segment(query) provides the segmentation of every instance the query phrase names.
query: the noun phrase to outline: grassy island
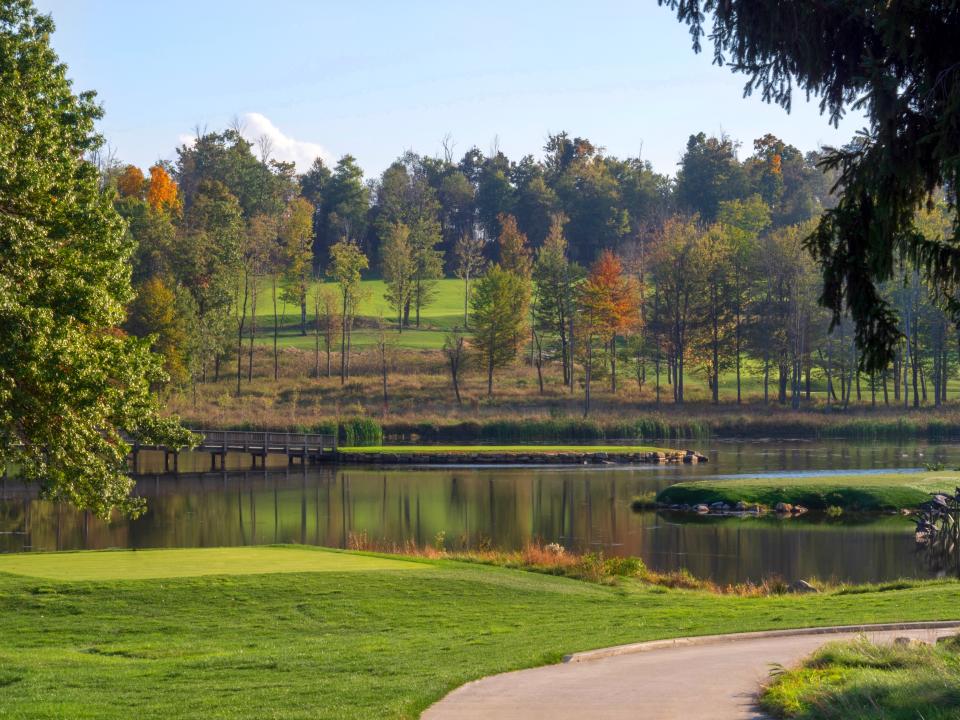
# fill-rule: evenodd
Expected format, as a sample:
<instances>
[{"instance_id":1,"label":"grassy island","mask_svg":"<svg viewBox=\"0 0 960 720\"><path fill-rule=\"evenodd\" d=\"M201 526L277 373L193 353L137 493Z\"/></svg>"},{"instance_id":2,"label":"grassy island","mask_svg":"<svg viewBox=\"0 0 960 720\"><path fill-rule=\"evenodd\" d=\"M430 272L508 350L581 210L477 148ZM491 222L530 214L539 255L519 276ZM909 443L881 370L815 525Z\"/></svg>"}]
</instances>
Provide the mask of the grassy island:
<instances>
[{"instance_id":1,"label":"grassy island","mask_svg":"<svg viewBox=\"0 0 960 720\"><path fill-rule=\"evenodd\" d=\"M7 717L163 717L412 718L453 688L488 674L559 661L564 653L628 642L689 635L818 625L957 618L957 582L907 582L806 595L745 596L661 587L626 577L611 585L444 559L405 559L301 547L26 554L0 557L0 687L0 715Z\"/></svg>"},{"instance_id":2,"label":"grassy island","mask_svg":"<svg viewBox=\"0 0 960 720\"><path fill-rule=\"evenodd\" d=\"M960 484L960 472L910 472L906 473L817 475L787 477L786 476L707 480L679 483L662 490L657 496L657 502L670 505L693 505L721 502L734 506L739 502L771 508L782 502L802 506L814 510L825 510L831 507L852 511L878 511L914 508L930 498L931 493L952 490Z\"/></svg>"}]
</instances>

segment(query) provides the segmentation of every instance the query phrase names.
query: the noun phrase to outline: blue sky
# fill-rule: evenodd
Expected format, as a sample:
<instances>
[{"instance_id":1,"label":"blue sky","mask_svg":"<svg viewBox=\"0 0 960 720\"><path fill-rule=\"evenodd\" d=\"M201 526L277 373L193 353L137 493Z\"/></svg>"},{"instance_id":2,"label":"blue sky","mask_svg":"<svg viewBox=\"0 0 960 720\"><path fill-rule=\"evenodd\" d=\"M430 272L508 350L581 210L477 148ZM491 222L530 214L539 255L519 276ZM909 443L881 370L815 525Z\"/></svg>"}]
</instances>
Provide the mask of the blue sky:
<instances>
[{"instance_id":1,"label":"blue sky","mask_svg":"<svg viewBox=\"0 0 960 720\"><path fill-rule=\"evenodd\" d=\"M301 171L317 152L332 160L346 153L355 155L368 176L379 174L404 149L439 155L443 136L451 134L457 157L474 144L486 152L496 140L512 159L528 153L539 156L546 134L563 130L588 138L618 156L643 154L661 172L672 174L689 134L726 132L743 143L741 157L750 154L752 140L770 131L804 150L847 141L864 123L861 116L850 116L835 130L817 108L798 97L791 114L756 98L742 98L744 78L712 65L710 52L693 55L687 30L653 0L533 1L382 0L330 2L299 0L245 1L35 0L42 11L52 13L57 26L53 42L78 90L96 89L107 113L100 128L122 160L146 167L157 159L174 159L174 148L198 126L218 130L240 116L250 136L272 135L276 157L296 160Z\"/></svg>"}]
</instances>

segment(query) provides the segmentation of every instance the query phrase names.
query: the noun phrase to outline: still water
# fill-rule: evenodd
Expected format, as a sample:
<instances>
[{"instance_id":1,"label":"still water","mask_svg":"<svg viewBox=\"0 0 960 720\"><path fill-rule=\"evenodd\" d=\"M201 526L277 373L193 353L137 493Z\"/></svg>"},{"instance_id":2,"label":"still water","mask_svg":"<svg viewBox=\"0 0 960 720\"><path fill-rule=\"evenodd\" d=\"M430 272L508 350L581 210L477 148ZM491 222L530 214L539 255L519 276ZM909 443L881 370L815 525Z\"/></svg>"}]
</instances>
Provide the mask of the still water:
<instances>
[{"instance_id":1,"label":"still water","mask_svg":"<svg viewBox=\"0 0 960 720\"><path fill-rule=\"evenodd\" d=\"M210 462L206 455L181 456L180 475L163 474L162 455L142 454L136 492L146 498L149 510L141 519L104 522L68 507L38 500L34 492L9 479L0 488L0 552L114 548L187 547L288 543L348 547L357 535L374 542L434 544L441 533L447 549L483 546L516 549L531 541L558 542L570 548L641 556L650 567L663 570L685 568L696 575L727 583L778 575L788 580L811 577L862 582L929 575L914 550L911 522L898 516L851 519L700 518L653 511L632 512L631 498L686 479L749 474L921 468L924 462L960 463L960 444L910 445L772 441L699 443L711 463L697 466L508 467L376 468L276 466L248 471L248 456L230 456L226 471L204 472Z\"/></svg>"}]
</instances>

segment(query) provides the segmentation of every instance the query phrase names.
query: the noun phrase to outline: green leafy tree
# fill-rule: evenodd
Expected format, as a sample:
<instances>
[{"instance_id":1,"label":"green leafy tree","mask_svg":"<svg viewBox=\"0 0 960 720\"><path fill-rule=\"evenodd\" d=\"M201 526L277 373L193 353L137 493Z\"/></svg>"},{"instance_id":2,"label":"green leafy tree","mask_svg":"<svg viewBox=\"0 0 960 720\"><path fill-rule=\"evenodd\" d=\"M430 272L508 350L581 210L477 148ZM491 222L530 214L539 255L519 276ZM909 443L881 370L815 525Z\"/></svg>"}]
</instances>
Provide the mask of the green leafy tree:
<instances>
[{"instance_id":1,"label":"green leafy tree","mask_svg":"<svg viewBox=\"0 0 960 720\"><path fill-rule=\"evenodd\" d=\"M331 176L323 185L323 202L320 208L318 221L319 231L317 238L318 264L322 267L332 245L345 238L360 246L365 237L367 218L370 207L370 192L363 179L363 172L352 155L345 155L338 162Z\"/></svg>"},{"instance_id":2,"label":"green leafy tree","mask_svg":"<svg viewBox=\"0 0 960 720\"><path fill-rule=\"evenodd\" d=\"M416 272L416 264L410 239L410 230L404 223L396 223L387 234L381 249L382 258L382 272L386 287L385 298L396 312L400 333L404 325L404 309L408 307L413 290L414 276Z\"/></svg>"},{"instance_id":3,"label":"green leafy tree","mask_svg":"<svg viewBox=\"0 0 960 720\"><path fill-rule=\"evenodd\" d=\"M742 363L743 329L745 315L751 294L751 270L755 268L755 260L758 250L758 238L771 224L770 208L758 194L744 200L724 201L720 203L718 215L727 250L721 254L728 262L727 288L733 325L734 363L736 374L737 403L742 403Z\"/></svg>"},{"instance_id":4,"label":"green leafy tree","mask_svg":"<svg viewBox=\"0 0 960 720\"><path fill-rule=\"evenodd\" d=\"M495 263L476 284L474 294L471 300L472 322L472 347L481 366L486 370L488 395L492 395L493 389L494 370L509 365L517 356L526 325L527 314L525 310L529 299L529 283L516 274L505 270Z\"/></svg>"},{"instance_id":5,"label":"green leafy tree","mask_svg":"<svg viewBox=\"0 0 960 720\"><path fill-rule=\"evenodd\" d=\"M357 305L362 298L361 292L361 272L368 268L368 259L356 244L347 240L342 240L330 248L330 263L327 269L327 275L338 284L341 297L341 367L340 374L341 384L345 383L349 375L350 347L353 321Z\"/></svg>"},{"instance_id":6,"label":"green leafy tree","mask_svg":"<svg viewBox=\"0 0 960 720\"><path fill-rule=\"evenodd\" d=\"M53 501L68 502L106 519L115 508L138 514L144 505L129 496L134 484L126 472L128 437L180 447L191 439L173 419L162 419L149 387L164 378L160 357L150 351L148 342L121 332L125 306L132 298L129 263L132 251L110 197L101 193L97 168L82 157L101 143L93 124L102 115L92 93L73 94L65 70L48 43L54 26L49 17L38 14L28 0L11 0L0 5L0 178L0 464L14 468L25 481L40 484L44 496Z\"/></svg>"},{"instance_id":7,"label":"green leafy tree","mask_svg":"<svg viewBox=\"0 0 960 720\"><path fill-rule=\"evenodd\" d=\"M420 216L410 228L410 243L412 248L414 263L414 270L412 294L412 302L415 313L415 324L419 329L422 310L435 301L437 281L442 278L443 268L443 252L437 247L441 240L439 221L433 216Z\"/></svg>"},{"instance_id":8,"label":"green leafy tree","mask_svg":"<svg viewBox=\"0 0 960 720\"><path fill-rule=\"evenodd\" d=\"M241 250L245 231L241 208L237 200L221 182L209 181L202 184L187 212L175 243L175 252L171 259L175 276L191 293L195 302L197 317L196 331L200 334L196 344L200 354L200 378L206 382L209 363L214 362L214 380L219 378L221 364L231 345L231 309L234 298L236 274L241 268Z\"/></svg>"},{"instance_id":9,"label":"green leafy tree","mask_svg":"<svg viewBox=\"0 0 960 720\"><path fill-rule=\"evenodd\" d=\"M571 372L570 343L570 330L575 304L575 288L584 275L582 268L570 262L567 256L567 243L563 229L565 217L554 215L548 236L538 251L533 270L534 288L534 311L535 339L539 356L543 349L544 338L557 345L557 353L561 359L564 383L569 385Z\"/></svg>"},{"instance_id":10,"label":"green leafy tree","mask_svg":"<svg viewBox=\"0 0 960 720\"><path fill-rule=\"evenodd\" d=\"M313 220L314 208L305 198L297 197L290 201L281 220L280 237L285 255L284 270L284 291L287 301L299 307L301 312L301 335L306 336L308 294L313 275L312 271L313 253Z\"/></svg>"},{"instance_id":11,"label":"green leafy tree","mask_svg":"<svg viewBox=\"0 0 960 720\"><path fill-rule=\"evenodd\" d=\"M742 198L749 194L748 178L736 156L737 144L727 136L708 137L703 132L690 136L685 152L681 159L676 181L676 200L681 209L689 213L696 213L704 223L713 223L716 219L721 201Z\"/></svg>"},{"instance_id":12,"label":"green leafy tree","mask_svg":"<svg viewBox=\"0 0 960 720\"><path fill-rule=\"evenodd\" d=\"M138 337L150 339L151 349L162 356L164 369L172 382L179 383L184 382L188 375L188 367L185 352L188 347L188 316L174 291L158 276L154 276L141 285L134 300L129 307L125 328Z\"/></svg>"},{"instance_id":13,"label":"green leafy tree","mask_svg":"<svg viewBox=\"0 0 960 720\"><path fill-rule=\"evenodd\" d=\"M442 241L440 217L441 208L436 192L429 182L429 167L421 157L408 151L384 172L378 184L374 226L381 243L385 244L397 223L403 223L409 231L409 243L414 266L411 292L404 310L404 324L408 323L410 308L414 310L416 327L420 326L420 312L436 298L436 282L443 275L443 251L437 247ZM385 253L381 247L381 257Z\"/></svg>"}]
</instances>

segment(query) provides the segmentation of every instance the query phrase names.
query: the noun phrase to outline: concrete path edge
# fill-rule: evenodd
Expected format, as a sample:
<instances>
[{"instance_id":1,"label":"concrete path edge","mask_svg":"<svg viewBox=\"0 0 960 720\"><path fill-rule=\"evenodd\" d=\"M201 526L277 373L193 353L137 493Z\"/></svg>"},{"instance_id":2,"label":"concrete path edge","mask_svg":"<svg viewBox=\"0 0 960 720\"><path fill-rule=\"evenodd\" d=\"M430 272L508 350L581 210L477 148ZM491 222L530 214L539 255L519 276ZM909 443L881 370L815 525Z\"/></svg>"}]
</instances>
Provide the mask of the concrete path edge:
<instances>
[{"instance_id":1,"label":"concrete path edge","mask_svg":"<svg viewBox=\"0 0 960 720\"><path fill-rule=\"evenodd\" d=\"M562 663L578 663L610 657L645 652L672 647L768 638L874 632L904 630L945 629L960 628L960 619L947 621L928 621L815 627L728 634L681 637L620 645L568 654L563 657Z\"/></svg>"}]
</instances>

